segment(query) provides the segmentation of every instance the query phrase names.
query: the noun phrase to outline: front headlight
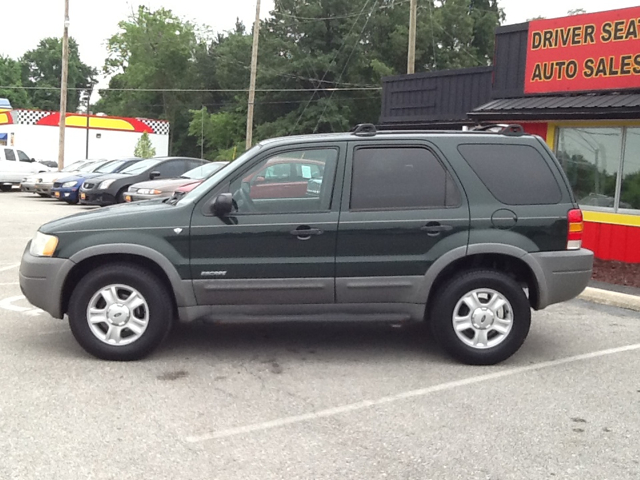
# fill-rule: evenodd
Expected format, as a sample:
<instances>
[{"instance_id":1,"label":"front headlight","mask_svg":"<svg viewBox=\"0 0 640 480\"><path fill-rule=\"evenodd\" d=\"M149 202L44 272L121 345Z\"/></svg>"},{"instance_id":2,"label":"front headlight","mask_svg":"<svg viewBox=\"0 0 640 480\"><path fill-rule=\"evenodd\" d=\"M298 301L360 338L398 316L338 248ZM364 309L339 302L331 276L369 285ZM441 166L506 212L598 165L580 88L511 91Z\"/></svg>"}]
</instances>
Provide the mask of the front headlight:
<instances>
[{"instance_id":1,"label":"front headlight","mask_svg":"<svg viewBox=\"0 0 640 480\"><path fill-rule=\"evenodd\" d=\"M30 254L34 256L45 257L52 257L58 244L58 238L55 236L43 234L42 232L38 231L32 240L30 247Z\"/></svg>"},{"instance_id":2,"label":"front headlight","mask_svg":"<svg viewBox=\"0 0 640 480\"><path fill-rule=\"evenodd\" d=\"M70 181L62 184L62 187L65 188L70 188L76 186L78 182L76 181Z\"/></svg>"},{"instance_id":3,"label":"front headlight","mask_svg":"<svg viewBox=\"0 0 640 480\"><path fill-rule=\"evenodd\" d=\"M162 193L160 190L154 189L138 189L137 193L143 195L158 195Z\"/></svg>"},{"instance_id":4,"label":"front headlight","mask_svg":"<svg viewBox=\"0 0 640 480\"><path fill-rule=\"evenodd\" d=\"M100 183L100 184L98 187L98 189L106 189L113 184L116 180L114 179L109 179L111 180L106 180Z\"/></svg>"}]
</instances>

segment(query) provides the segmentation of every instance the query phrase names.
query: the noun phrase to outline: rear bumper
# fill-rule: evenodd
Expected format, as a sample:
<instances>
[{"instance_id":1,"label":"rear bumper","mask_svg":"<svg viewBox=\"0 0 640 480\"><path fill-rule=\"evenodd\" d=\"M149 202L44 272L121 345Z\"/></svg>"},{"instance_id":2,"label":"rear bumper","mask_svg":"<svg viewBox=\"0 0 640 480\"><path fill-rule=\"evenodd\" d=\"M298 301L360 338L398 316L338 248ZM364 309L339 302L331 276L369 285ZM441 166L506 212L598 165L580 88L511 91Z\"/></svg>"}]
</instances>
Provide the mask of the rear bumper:
<instances>
[{"instance_id":1,"label":"rear bumper","mask_svg":"<svg viewBox=\"0 0 640 480\"><path fill-rule=\"evenodd\" d=\"M79 200L81 204L88 205L98 205L103 206L112 205L117 203L116 198L112 195L108 193L104 192L100 193L96 193L86 192L80 191L79 196ZM85 194L86 198L82 199L82 194Z\"/></svg>"},{"instance_id":2,"label":"rear bumper","mask_svg":"<svg viewBox=\"0 0 640 480\"><path fill-rule=\"evenodd\" d=\"M36 193L48 195L51 195L51 190L53 186L53 184L36 184L35 189L36 189Z\"/></svg>"},{"instance_id":3,"label":"rear bumper","mask_svg":"<svg viewBox=\"0 0 640 480\"><path fill-rule=\"evenodd\" d=\"M28 244L22 259L19 274L19 280L21 291L30 303L50 314L52 317L61 319L64 314L62 310L62 290L66 276L73 266L73 262L67 259L43 257L35 257L29 253L29 246Z\"/></svg>"},{"instance_id":4,"label":"rear bumper","mask_svg":"<svg viewBox=\"0 0 640 480\"><path fill-rule=\"evenodd\" d=\"M20 189L22 192L35 193L36 193L36 189L35 184L23 183L20 184Z\"/></svg>"},{"instance_id":5,"label":"rear bumper","mask_svg":"<svg viewBox=\"0 0 640 480\"><path fill-rule=\"evenodd\" d=\"M542 309L550 305L566 301L576 297L587 287L592 275L593 261L594 255L590 250L582 249L574 251L530 253L531 258L539 265L543 279L538 280L539 288L539 295L537 309Z\"/></svg>"}]
</instances>

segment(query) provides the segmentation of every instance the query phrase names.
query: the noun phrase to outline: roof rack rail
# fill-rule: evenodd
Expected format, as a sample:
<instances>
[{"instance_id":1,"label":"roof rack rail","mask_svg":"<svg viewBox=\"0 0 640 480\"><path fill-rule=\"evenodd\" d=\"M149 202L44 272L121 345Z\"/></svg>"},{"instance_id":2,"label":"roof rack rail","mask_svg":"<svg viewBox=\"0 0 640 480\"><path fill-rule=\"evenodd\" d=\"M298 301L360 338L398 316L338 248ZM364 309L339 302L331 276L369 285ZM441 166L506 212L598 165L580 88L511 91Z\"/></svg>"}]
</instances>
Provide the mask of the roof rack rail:
<instances>
[{"instance_id":1,"label":"roof rack rail","mask_svg":"<svg viewBox=\"0 0 640 480\"><path fill-rule=\"evenodd\" d=\"M487 131L507 135L521 135L525 133L525 132L522 126L518 124L489 124L487 125L479 125L470 129L473 131Z\"/></svg>"},{"instance_id":2,"label":"roof rack rail","mask_svg":"<svg viewBox=\"0 0 640 480\"><path fill-rule=\"evenodd\" d=\"M375 136L377 132L376 125L369 123L362 123L364 124L359 124L354 127L351 131L352 135L359 136Z\"/></svg>"}]
</instances>

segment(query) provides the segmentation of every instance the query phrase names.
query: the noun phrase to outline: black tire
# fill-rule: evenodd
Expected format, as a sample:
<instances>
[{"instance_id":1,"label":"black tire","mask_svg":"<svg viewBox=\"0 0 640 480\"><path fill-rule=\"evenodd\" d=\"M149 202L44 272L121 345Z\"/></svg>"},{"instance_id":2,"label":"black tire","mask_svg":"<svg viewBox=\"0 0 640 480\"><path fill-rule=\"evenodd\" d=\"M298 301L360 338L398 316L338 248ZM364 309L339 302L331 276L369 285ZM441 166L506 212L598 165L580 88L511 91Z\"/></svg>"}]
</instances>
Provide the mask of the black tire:
<instances>
[{"instance_id":1,"label":"black tire","mask_svg":"<svg viewBox=\"0 0 640 480\"><path fill-rule=\"evenodd\" d=\"M148 355L160 345L169 332L173 323L173 315L174 309L170 298L171 294L164 285L155 275L143 268L129 264L113 264L100 267L87 274L78 284L71 295L68 311L69 322L72 333L78 342L88 353L103 360L126 361L142 359ZM148 306L148 322L145 330L138 339L127 345L114 345L106 343L95 335L89 325L87 318L87 310L92 297L103 288L115 284L123 285L135 289L142 295Z\"/></svg>"},{"instance_id":2,"label":"black tire","mask_svg":"<svg viewBox=\"0 0 640 480\"><path fill-rule=\"evenodd\" d=\"M49 195L41 193L38 193L36 194L42 198L48 198L49 196Z\"/></svg>"},{"instance_id":3,"label":"black tire","mask_svg":"<svg viewBox=\"0 0 640 480\"><path fill-rule=\"evenodd\" d=\"M430 321L433 335L442 348L453 357L464 363L474 365L491 365L499 363L509 358L521 347L529 332L531 320L531 310L528 298L519 284L509 276L493 270L472 270L453 278L436 291L433 307L430 311ZM453 321L454 312L459 301L470 292L480 289L490 289L499 293L509 302L513 318L510 331L506 334L501 342L494 346L481 348L468 345L459 337L454 328ZM471 329L461 333L469 338L473 336L475 330ZM472 310L462 304L461 309ZM483 314L481 322L485 319ZM499 333L494 331L495 336Z\"/></svg>"},{"instance_id":4,"label":"black tire","mask_svg":"<svg viewBox=\"0 0 640 480\"><path fill-rule=\"evenodd\" d=\"M4 192L8 192L12 191L12 185L0 185L0 191Z\"/></svg>"},{"instance_id":5,"label":"black tire","mask_svg":"<svg viewBox=\"0 0 640 480\"><path fill-rule=\"evenodd\" d=\"M128 190L129 186L124 186L126 187L121 188L116 195L116 203L125 203L125 201L124 197L126 193Z\"/></svg>"}]
</instances>

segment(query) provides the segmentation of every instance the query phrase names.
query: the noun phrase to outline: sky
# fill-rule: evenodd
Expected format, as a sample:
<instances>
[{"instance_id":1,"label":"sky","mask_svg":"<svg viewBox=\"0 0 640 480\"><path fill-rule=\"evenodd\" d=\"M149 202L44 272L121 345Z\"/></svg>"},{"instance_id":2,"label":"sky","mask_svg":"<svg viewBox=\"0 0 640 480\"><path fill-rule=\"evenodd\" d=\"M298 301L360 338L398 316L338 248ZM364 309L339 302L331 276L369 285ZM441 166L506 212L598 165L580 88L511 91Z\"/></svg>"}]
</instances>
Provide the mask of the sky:
<instances>
[{"instance_id":1,"label":"sky","mask_svg":"<svg viewBox=\"0 0 640 480\"><path fill-rule=\"evenodd\" d=\"M70 0L70 34L79 42L81 61L100 69L106 57L106 40L118 31L118 22L126 18L140 3L154 9L163 7L188 20L207 25L216 33L232 29L238 17L250 28L255 17L256 0L109 0L102 2L94 0ZM27 51L36 47L41 39L47 37L61 37L63 32L64 12L64 0L19 0L3 7L2 38L0 45L0 55L18 58ZM549 18L565 16L569 9L582 8L590 13L605 10L637 6L639 0L523 0L499 0L499 4L506 12L506 24L520 23L537 16ZM262 0L261 17L266 18L273 7L273 0Z\"/></svg>"}]
</instances>

